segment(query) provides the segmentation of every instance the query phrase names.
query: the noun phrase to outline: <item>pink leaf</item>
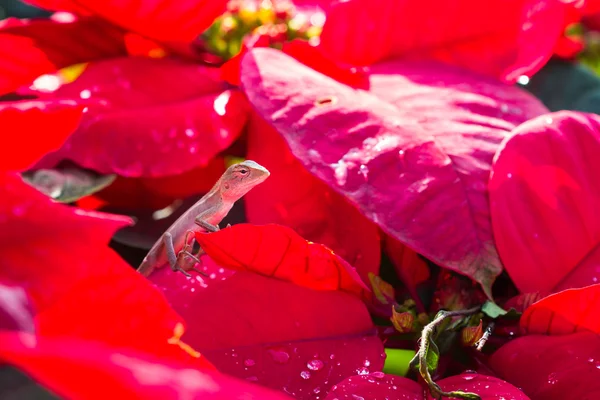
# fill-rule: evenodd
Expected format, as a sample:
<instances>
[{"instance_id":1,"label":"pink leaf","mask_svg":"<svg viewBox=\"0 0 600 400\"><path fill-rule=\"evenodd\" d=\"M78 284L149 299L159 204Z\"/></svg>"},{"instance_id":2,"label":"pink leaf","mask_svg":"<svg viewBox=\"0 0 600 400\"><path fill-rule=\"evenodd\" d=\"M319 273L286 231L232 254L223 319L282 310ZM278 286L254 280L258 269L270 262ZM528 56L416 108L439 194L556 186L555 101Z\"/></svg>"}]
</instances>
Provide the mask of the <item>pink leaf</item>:
<instances>
[{"instance_id":1,"label":"pink leaf","mask_svg":"<svg viewBox=\"0 0 600 400\"><path fill-rule=\"evenodd\" d=\"M193 369L186 365L168 361L145 354L112 347L100 342L82 340L69 337L50 338L2 332L0 336L0 360L17 367L54 392L64 397L91 400L103 400L109 398L169 399L174 398L227 400L257 398L268 400L286 400L287 396L240 381L212 371Z\"/></svg>"},{"instance_id":2,"label":"pink leaf","mask_svg":"<svg viewBox=\"0 0 600 400\"><path fill-rule=\"evenodd\" d=\"M82 108L73 101L63 100L61 101L24 101L0 103L0 125L3 131L3 142L0 148L0 171L23 171L30 167L47 153L59 149L80 123L82 112Z\"/></svg>"},{"instance_id":3,"label":"pink leaf","mask_svg":"<svg viewBox=\"0 0 600 400\"><path fill-rule=\"evenodd\" d=\"M152 0L141 3L134 0L114 0L110 1L92 0L29 0L28 2L38 6L59 11L64 10L80 13L83 11L103 18L125 29L139 33L153 39L165 42L190 42L197 38L214 20L226 10L227 0L194 1L186 0L174 2L166 0Z\"/></svg>"},{"instance_id":4,"label":"pink leaf","mask_svg":"<svg viewBox=\"0 0 600 400\"><path fill-rule=\"evenodd\" d=\"M360 214L358 210L344 198L305 170L301 163L292 155L286 143L277 132L260 117L253 113L249 126L247 158L257 161L271 171L269 179L255 188L244 197L249 222L258 224L275 223L291 227L301 236L308 240L328 246L337 254L354 266L364 282L368 282L368 272L379 274L380 248L378 227Z\"/></svg>"},{"instance_id":5,"label":"pink leaf","mask_svg":"<svg viewBox=\"0 0 600 400\"><path fill-rule=\"evenodd\" d=\"M476 0L465 0L443 3L429 1L422 3L406 0L352 0L337 2L329 9L321 38L321 45L328 56L336 60L356 65L367 65L399 57L414 60L436 60L463 67L510 82L515 82L520 75L526 74L531 75L538 71L551 56L555 43L562 31L566 6L557 1L539 0L511 0L490 4Z\"/></svg>"},{"instance_id":6,"label":"pink leaf","mask_svg":"<svg viewBox=\"0 0 600 400\"><path fill-rule=\"evenodd\" d=\"M218 70L173 59L156 59L137 57L130 57L103 61L90 64L77 80L61 87L55 92L44 96L52 98L81 97L80 103L88 108L81 125L61 150L44 158L38 167L49 167L64 159L70 159L85 167L93 169L101 173L114 173L130 177L155 177L178 174L208 164L218 153L231 145L241 132L246 120L247 104L243 95L236 90L225 90L223 83L218 78Z\"/></svg>"},{"instance_id":7,"label":"pink leaf","mask_svg":"<svg viewBox=\"0 0 600 400\"><path fill-rule=\"evenodd\" d=\"M198 275L189 279L179 273L173 273L168 267L157 270L148 278L162 290L169 301L188 323L188 330L183 339L203 354L221 371L266 386L287 392L301 399L309 399L318 392L325 393L330 386L360 371L380 371L383 366L383 347L366 308L357 296L339 291L309 289L284 281L248 272L235 272L224 269L205 256L203 260L204 270L211 278L204 278Z\"/></svg>"},{"instance_id":8,"label":"pink leaf","mask_svg":"<svg viewBox=\"0 0 600 400\"><path fill-rule=\"evenodd\" d=\"M425 394L428 390L412 380L403 377L378 373L367 375L353 376L336 385L324 400L347 399L353 400L362 398L367 399L411 400L418 400L433 399L429 393ZM443 391L453 391L457 390L476 393L484 400L530 400L520 390L506 382L494 377L479 374L465 373L465 374L448 377L437 382Z\"/></svg>"},{"instance_id":9,"label":"pink leaf","mask_svg":"<svg viewBox=\"0 0 600 400\"><path fill-rule=\"evenodd\" d=\"M395 238L431 260L468 276L481 283L488 292L501 267L492 238L486 187L493 156L500 143L516 125L546 110L539 102L518 89L470 74L465 71L436 64L394 62L371 67L370 92L354 90L308 68L286 55L273 49L253 49L243 60L242 84L249 100L261 115L278 130L286 140L292 152L308 170L359 207L360 211Z\"/></svg>"},{"instance_id":10,"label":"pink leaf","mask_svg":"<svg viewBox=\"0 0 600 400\"><path fill-rule=\"evenodd\" d=\"M525 310L520 320L521 327L530 334L552 334L556 335L567 334L583 330L588 330L600 334L600 319L597 311L600 307L600 284L578 289L570 289L548 296L533 304Z\"/></svg>"},{"instance_id":11,"label":"pink leaf","mask_svg":"<svg viewBox=\"0 0 600 400\"><path fill-rule=\"evenodd\" d=\"M597 266L599 261L600 225L596 216L597 205L600 200L600 187L597 176L600 166L600 160L596 155L600 150L600 119L597 115L564 111L545 115L527 122L515 129L510 139L505 142L496 157L489 185L492 218L496 243L506 270L521 292L539 291L545 294L571 287L579 287L593 284L598 278Z\"/></svg>"},{"instance_id":12,"label":"pink leaf","mask_svg":"<svg viewBox=\"0 0 600 400\"><path fill-rule=\"evenodd\" d=\"M122 31L95 17L85 17L66 21L54 19L25 21L10 18L0 22L0 90L0 94L14 91L22 85L31 83L34 79L43 74L53 72L58 69L79 63L106 58L120 56L126 54L126 50Z\"/></svg>"},{"instance_id":13,"label":"pink leaf","mask_svg":"<svg viewBox=\"0 0 600 400\"><path fill-rule=\"evenodd\" d=\"M572 334L557 336L534 335L521 337L507 343L494 353L490 360L492 368L508 381L519 387L534 400L556 399L569 400L595 399L600 397L600 337L597 333L587 332L581 332Z\"/></svg>"}]
</instances>

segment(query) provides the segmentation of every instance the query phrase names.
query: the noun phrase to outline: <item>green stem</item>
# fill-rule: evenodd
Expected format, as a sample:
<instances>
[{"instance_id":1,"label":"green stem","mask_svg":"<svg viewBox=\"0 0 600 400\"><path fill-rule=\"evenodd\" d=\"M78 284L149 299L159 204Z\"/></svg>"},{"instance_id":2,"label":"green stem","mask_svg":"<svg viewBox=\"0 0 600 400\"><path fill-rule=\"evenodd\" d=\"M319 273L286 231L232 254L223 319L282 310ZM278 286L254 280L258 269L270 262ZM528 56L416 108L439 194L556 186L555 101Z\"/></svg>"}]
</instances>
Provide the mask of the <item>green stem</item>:
<instances>
[{"instance_id":1,"label":"green stem","mask_svg":"<svg viewBox=\"0 0 600 400\"><path fill-rule=\"evenodd\" d=\"M419 350L417 354L419 358L419 373L428 385L431 393L435 398L440 399L443 397L473 400L481 400L480 396L474 393L471 393L459 391L445 392L433 381L427 365L427 355L429 350L431 338L436 328L445 320L452 317L473 315L481 310L481 306L477 306L466 310L450 311L440 311L435 319L423 328L421 337Z\"/></svg>"}]
</instances>

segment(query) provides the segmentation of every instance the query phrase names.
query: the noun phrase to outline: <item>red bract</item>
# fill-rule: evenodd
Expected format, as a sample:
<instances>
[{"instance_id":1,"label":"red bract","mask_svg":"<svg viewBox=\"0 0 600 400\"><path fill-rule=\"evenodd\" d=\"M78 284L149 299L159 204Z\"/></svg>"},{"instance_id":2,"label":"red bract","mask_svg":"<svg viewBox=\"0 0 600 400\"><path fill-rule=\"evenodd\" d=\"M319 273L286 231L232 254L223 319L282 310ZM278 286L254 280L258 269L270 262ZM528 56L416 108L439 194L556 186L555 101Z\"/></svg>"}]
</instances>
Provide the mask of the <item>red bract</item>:
<instances>
[{"instance_id":1,"label":"red bract","mask_svg":"<svg viewBox=\"0 0 600 400\"><path fill-rule=\"evenodd\" d=\"M219 152L229 146L238 136L246 121L246 103L242 94L236 91L225 91L223 84L218 79L216 70L174 59L157 59L136 57L107 60L90 64L74 82L63 86L53 93L40 97L53 99L81 97L80 103L86 106L86 112L80 126L61 150L48 156L39 163L37 167L51 167L59 161L66 158L102 173L117 173L122 176L139 177L174 175L205 165Z\"/></svg>"},{"instance_id":2,"label":"red bract","mask_svg":"<svg viewBox=\"0 0 600 400\"><path fill-rule=\"evenodd\" d=\"M597 115L563 111L543 116L527 122L515 129L512 137L503 144L496 157L489 185L492 218L496 243L506 270L518 288L523 292L539 291L545 294L571 287L581 287L595 283L598 279L597 268L599 258L600 226L596 217L597 204L600 199L600 188L597 177L600 166L600 159L596 156L600 150L600 119Z\"/></svg>"},{"instance_id":3,"label":"red bract","mask_svg":"<svg viewBox=\"0 0 600 400\"><path fill-rule=\"evenodd\" d=\"M91 0L31 0L27 1L40 7L60 11L64 10L82 14L93 14L101 17L123 28L162 42L190 42L197 38L214 20L225 11L227 0L195 1L185 0L174 2L167 0L156 0L146 1L142 4L133 0L115 0L111 1Z\"/></svg>"},{"instance_id":4,"label":"red bract","mask_svg":"<svg viewBox=\"0 0 600 400\"><path fill-rule=\"evenodd\" d=\"M307 169L358 206L361 212L395 238L436 263L467 275L483 285L487 293L502 268L492 238L486 187L493 157L501 141L520 123L547 111L540 103L520 90L442 64L394 62L371 66L369 92L353 89L316 72L278 51L271 49L253 49L244 58L242 65L242 83L247 96L259 113L281 133L293 153Z\"/></svg>"},{"instance_id":5,"label":"red bract","mask_svg":"<svg viewBox=\"0 0 600 400\"><path fill-rule=\"evenodd\" d=\"M306 286L320 287L327 290L317 290L297 285L278 278L266 277L252 272L227 270L215 263L208 256L203 257L204 271L211 276L207 279L198 276L188 279L180 273L174 273L168 268L157 269L149 278L162 289L172 305L186 321L188 328L184 340L208 358L220 371L292 394L295 398L306 399L327 391L330 386L351 375L382 370L385 354L366 307L357 296L310 282L304 272L306 257L296 252L296 265L289 261L288 280L302 282ZM227 251L232 258L247 253L256 239L251 234ZM262 229L237 226L204 236L232 235L226 231ZM272 258L281 257L280 246L274 243L269 245L273 252ZM208 246L208 251L212 254L216 250ZM256 260L265 259L260 253Z\"/></svg>"},{"instance_id":6,"label":"red bract","mask_svg":"<svg viewBox=\"0 0 600 400\"><path fill-rule=\"evenodd\" d=\"M368 282L368 272L378 275L381 251L379 229L344 198L308 172L290 151L284 139L260 117L253 113L249 125L247 157L261 164L272 172L269 179L255 188L245 196L246 213L249 222L258 224L277 223L291 227L304 238L328 246L355 267L364 282Z\"/></svg>"},{"instance_id":7,"label":"red bract","mask_svg":"<svg viewBox=\"0 0 600 400\"><path fill-rule=\"evenodd\" d=\"M528 334L568 334L579 331L584 330L600 333L600 320L596 312L600 307L600 285L594 285L579 289L570 289L549 296L533 304L524 311L519 324Z\"/></svg>"},{"instance_id":8,"label":"red bract","mask_svg":"<svg viewBox=\"0 0 600 400\"><path fill-rule=\"evenodd\" d=\"M64 100L62 101L25 101L0 103L0 123L3 133L3 142L0 148L0 171L18 171L28 169L45 154L61 147L65 141L74 131L81 120L82 108L73 101Z\"/></svg>"},{"instance_id":9,"label":"red bract","mask_svg":"<svg viewBox=\"0 0 600 400\"><path fill-rule=\"evenodd\" d=\"M443 3L432 1L423 3L406 0L352 0L334 3L329 9L321 38L321 45L325 54L333 59L356 65L367 65L399 57L415 60L432 59L456 65L510 82L515 82L520 75L535 73L550 58L555 43L562 31L566 6L559 1L549 0L510 0L490 4L476 0L465 0Z\"/></svg>"},{"instance_id":10,"label":"red bract","mask_svg":"<svg viewBox=\"0 0 600 400\"><path fill-rule=\"evenodd\" d=\"M202 365L208 365L203 359L197 360L167 340L181 335L181 319L169 306L159 292L150 286L145 279L134 271L106 245L116 230L131 223L128 218L96 213L87 213L77 209L56 203L27 185L17 175L5 174L0 177L0 215L2 219L0 238L3 267L0 273L0 282L24 288L34 304L36 333L45 336L69 336L98 341L120 347L142 350L169 358L176 358Z\"/></svg>"},{"instance_id":11,"label":"red bract","mask_svg":"<svg viewBox=\"0 0 600 400\"><path fill-rule=\"evenodd\" d=\"M221 400L254 398L269 400L284 400L290 397L213 372L191 369L184 364L166 361L147 354L110 347L101 342L87 341L70 338L56 338L36 337L24 334L0 333L0 359L21 369L55 393L68 398L92 400L103 400L108 398L179 399L208 399Z\"/></svg>"},{"instance_id":12,"label":"red bract","mask_svg":"<svg viewBox=\"0 0 600 400\"><path fill-rule=\"evenodd\" d=\"M409 400L418 400L433 399L430 394L425 394L426 389L413 380L393 375L388 375L381 373L375 373L370 375L354 376L349 378L337 385L327 396L325 400L357 399L361 398L368 399ZM499 399L510 400L530 400L520 390L506 382L490 376L466 373L461 375L448 377L437 382L443 391L453 391L458 390L477 393L484 400L495 400Z\"/></svg>"},{"instance_id":13,"label":"red bract","mask_svg":"<svg viewBox=\"0 0 600 400\"><path fill-rule=\"evenodd\" d=\"M597 333L587 332L580 332L567 335L554 336L534 335L522 337L509 342L494 353L490 359L491 365L504 379L519 387L533 400L559 399L564 400L590 400L600 398L600 337Z\"/></svg>"},{"instance_id":14,"label":"red bract","mask_svg":"<svg viewBox=\"0 0 600 400\"><path fill-rule=\"evenodd\" d=\"M33 333L35 329L33 318L33 312L25 290L19 287L10 286L0 283L0 331L4 330L9 331L17 331Z\"/></svg>"},{"instance_id":15,"label":"red bract","mask_svg":"<svg viewBox=\"0 0 600 400\"><path fill-rule=\"evenodd\" d=\"M25 21L11 18L0 22L0 94L14 91L22 85L28 84L34 79L43 74L52 72L58 69L79 63L104 58L115 57L126 54L123 32L100 19L93 17L76 18L68 20L57 19Z\"/></svg>"},{"instance_id":16,"label":"red bract","mask_svg":"<svg viewBox=\"0 0 600 400\"><path fill-rule=\"evenodd\" d=\"M236 226L213 233L197 232L195 236L202 249L218 264L225 268L241 271L251 271L265 276L279 278L297 285L318 290L336 290L349 292L365 298L369 298L370 292L351 265L323 245L306 241L291 228L274 224L263 225L237 224Z\"/></svg>"}]
</instances>

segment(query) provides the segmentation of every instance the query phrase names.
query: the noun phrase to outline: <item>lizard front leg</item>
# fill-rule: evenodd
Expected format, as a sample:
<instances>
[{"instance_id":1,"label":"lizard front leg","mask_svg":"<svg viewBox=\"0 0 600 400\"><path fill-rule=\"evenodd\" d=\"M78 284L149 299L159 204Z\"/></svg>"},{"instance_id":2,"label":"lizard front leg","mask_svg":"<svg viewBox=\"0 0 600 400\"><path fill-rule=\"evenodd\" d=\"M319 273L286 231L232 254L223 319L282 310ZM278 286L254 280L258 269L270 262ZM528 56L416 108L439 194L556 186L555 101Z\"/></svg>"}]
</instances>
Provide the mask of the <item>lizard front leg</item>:
<instances>
[{"instance_id":1,"label":"lizard front leg","mask_svg":"<svg viewBox=\"0 0 600 400\"><path fill-rule=\"evenodd\" d=\"M191 277L191 275L181 268L178 263L178 256L175 251L173 238L170 232L166 232L163 236L163 243L164 243L169 263L172 270L177 272L178 271L183 273L186 277Z\"/></svg>"}]
</instances>

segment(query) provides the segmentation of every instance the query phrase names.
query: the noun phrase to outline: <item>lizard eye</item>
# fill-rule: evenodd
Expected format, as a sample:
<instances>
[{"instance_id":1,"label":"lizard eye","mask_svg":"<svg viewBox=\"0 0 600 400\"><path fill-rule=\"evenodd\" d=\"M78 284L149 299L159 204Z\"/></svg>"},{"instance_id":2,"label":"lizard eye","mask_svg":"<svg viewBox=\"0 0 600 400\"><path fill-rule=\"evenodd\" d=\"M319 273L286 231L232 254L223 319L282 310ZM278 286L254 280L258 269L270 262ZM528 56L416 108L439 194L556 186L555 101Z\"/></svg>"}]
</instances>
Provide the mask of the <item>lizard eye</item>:
<instances>
[{"instance_id":1,"label":"lizard eye","mask_svg":"<svg viewBox=\"0 0 600 400\"><path fill-rule=\"evenodd\" d=\"M239 172L244 175L248 173L248 170L244 169L241 169Z\"/></svg>"}]
</instances>

